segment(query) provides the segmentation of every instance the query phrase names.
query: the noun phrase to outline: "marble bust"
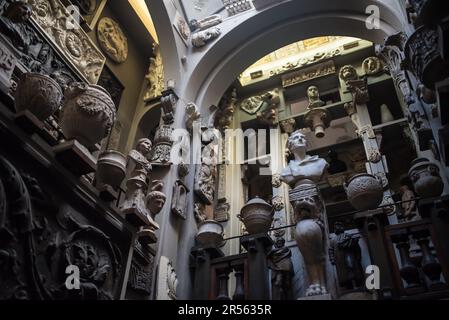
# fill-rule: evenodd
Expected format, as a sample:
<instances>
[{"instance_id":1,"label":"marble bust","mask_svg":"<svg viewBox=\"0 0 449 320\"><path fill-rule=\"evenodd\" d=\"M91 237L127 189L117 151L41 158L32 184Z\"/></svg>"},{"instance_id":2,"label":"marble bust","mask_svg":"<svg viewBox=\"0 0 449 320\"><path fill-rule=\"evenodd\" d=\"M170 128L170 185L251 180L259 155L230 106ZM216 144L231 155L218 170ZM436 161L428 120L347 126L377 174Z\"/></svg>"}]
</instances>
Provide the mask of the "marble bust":
<instances>
[{"instance_id":1,"label":"marble bust","mask_svg":"<svg viewBox=\"0 0 449 320\"><path fill-rule=\"evenodd\" d=\"M301 131L297 131L292 134L288 140L287 147L294 155L295 159L289 162L288 166L283 170L281 175L282 181L288 184L293 189L298 186L304 184L318 184L323 178L329 165L327 161L317 156L310 156L306 154L307 143L305 135Z\"/></svg>"}]
</instances>

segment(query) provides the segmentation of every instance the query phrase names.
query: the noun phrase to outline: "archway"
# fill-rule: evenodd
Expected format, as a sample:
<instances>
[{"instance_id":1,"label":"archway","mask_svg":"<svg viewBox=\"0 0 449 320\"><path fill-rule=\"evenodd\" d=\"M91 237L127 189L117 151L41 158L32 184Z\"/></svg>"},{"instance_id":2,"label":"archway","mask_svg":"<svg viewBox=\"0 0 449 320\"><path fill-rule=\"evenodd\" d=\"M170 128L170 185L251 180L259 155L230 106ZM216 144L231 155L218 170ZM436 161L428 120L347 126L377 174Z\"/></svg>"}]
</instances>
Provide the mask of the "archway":
<instances>
[{"instance_id":1,"label":"archway","mask_svg":"<svg viewBox=\"0 0 449 320\"><path fill-rule=\"evenodd\" d=\"M217 104L223 93L242 71L259 59L273 51L291 43L298 41L321 36L346 36L364 39L381 45L387 36L402 30L404 17L398 8L398 4L392 1L328 1L299 0L286 2L264 11L260 12L236 25L223 31L223 36L203 53L187 81L183 91L185 100L195 101L202 108L205 114L210 105ZM376 5L380 12L380 29L368 29L366 25L367 17L366 10L369 5Z\"/></svg>"}]
</instances>

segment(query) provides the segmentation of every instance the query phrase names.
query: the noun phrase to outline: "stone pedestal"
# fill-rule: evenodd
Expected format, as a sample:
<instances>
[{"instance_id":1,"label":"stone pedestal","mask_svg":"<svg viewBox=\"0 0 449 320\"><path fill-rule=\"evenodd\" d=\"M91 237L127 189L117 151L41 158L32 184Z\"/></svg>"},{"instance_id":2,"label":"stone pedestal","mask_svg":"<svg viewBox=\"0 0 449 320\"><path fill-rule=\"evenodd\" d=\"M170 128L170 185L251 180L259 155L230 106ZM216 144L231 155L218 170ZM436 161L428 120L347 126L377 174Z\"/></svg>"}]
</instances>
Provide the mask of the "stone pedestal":
<instances>
[{"instance_id":1,"label":"stone pedestal","mask_svg":"<svg viewBox=\"0 0 449 320\"><path fill-rule=\"evenodd\" d=\"M190 265L194 270L193 295L193 300L206 300L209 298L209 294L211 281L211 260L216 258L223 257L224 253L219 249L215 247L202 247L194 247L191 252L191 261Z\"/></svg>"},{"instance_id":2,"label":"stone pedestal","mask_svg":"<svg viewBox=\"0 0 449 320\"><path fill-rule=\"evenodd\" d=\"M90 173L95 172L96 168L96 160L88 150L81 144L75 140L72 140L62 143L57 146L53 147L56 159L62 163L67 169L76 175L81 176Z\"/></svg>"},{"instance_id":3,"label":"stone pedestal","mask_svg":"<svg viewBox=\"0 0 449 320\"><path fill-rule=\"evenodd\" d=\"M260 234L256 235L252 235L244 236L240 241L241 245L248 251L248 274L249 300L270 300L270 292L269 273L267 259L266 257L268 252L273 246L273 240L266 234Z\"/></svg>"},{"instance_id":4,"label":"stone pedestal","mask_svg":"<svg viewBox=\"0 0 449 320\"><path fill-rule=\"evenodd\" d=\"M390 258L388 254L388 246L384 235L385 233L384 229L388 222L388 218L386 212L382 209L378 209L357 213L354 217L359 226L363 234L366 239L372 263L379 267L380 271L380 289L378 292L379 299L391 299L393 296L393 279L392 275L393 273Z\"/></svg>"}]
</instances>

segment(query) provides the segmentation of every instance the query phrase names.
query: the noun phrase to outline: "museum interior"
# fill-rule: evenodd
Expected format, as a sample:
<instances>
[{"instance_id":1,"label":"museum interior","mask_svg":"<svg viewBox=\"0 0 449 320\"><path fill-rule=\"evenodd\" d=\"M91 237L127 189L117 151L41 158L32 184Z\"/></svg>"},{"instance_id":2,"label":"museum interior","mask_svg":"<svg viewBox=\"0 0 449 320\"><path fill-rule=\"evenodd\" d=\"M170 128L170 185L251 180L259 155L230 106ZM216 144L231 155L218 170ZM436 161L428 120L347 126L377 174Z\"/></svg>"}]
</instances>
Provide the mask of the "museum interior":
<instances>
[{"instance_id":1,"label":"museum interior","mask_svg":"<svg viewBox=\"0 0 449 320\"><path fill-rule=\"evenodd\" d=\"M0 300L449 300L449 1L433 0L0 0Z\"/></svg>"}]
</instances>

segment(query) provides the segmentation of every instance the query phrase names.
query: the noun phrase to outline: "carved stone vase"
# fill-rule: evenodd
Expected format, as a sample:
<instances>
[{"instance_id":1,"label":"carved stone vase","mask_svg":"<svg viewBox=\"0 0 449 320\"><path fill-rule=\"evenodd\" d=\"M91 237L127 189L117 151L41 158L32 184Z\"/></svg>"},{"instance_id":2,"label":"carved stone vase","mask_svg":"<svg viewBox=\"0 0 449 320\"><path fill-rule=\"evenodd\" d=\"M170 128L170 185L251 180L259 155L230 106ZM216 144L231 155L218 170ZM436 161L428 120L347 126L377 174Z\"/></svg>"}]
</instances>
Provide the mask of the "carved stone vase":
<instances>
[{"instance_id":1,"label":"carved stone vase","mask_svg":"<svg viewBox=\"0 0 449 320\"><path fill-rule=\"evenodd\" d=\"M435 84L445 78L449 75L449 64L443 60L438 49L438 35L436 31L423 27L419 27L410 37L405 45L406 65L407 69L414 73L423 84L428 88L434 88Z\"/></svg>"},{"instance_id":2,"label":"carved stone vase","mask_svg":"<svg viewBox=\"0 0 449 320\"><path fill-rule=\"evenodd\" d=\"M107 150L100 154L97 162L97 166L96 179L98 183L108 185L114 188L114 189L118 188L124 179L126 174L126 168L127 160L125 156L121 153L117 151L113 150Z\"/></svg>"},{"instance_id":3,"label":"carved stone vase","mask_svg":"<svg viewBox=\"0 0 449 320\"><path fill-rule=\"evenodd\" d=\"M86 147L91 147L100 141L108 135L114 123L116 115L116 110L115 105L111 98L110 94L102 87L97 85L88 85L81 83L76 83L65 90L65 101L62 118L60 124L64 134L67 139L76 139Z\"/></svg>"},{"instance_id":4,"label":"carved stone vase","mask_svg":"<svg viewBox=\"0 0 449 320\"><path fill-rule=\"evenodd\" d=\"M223 241L223 237L224 231L223 226L219 223L213 220L206 220L199 225L199 229L197 234L196 239L198 243L205 247L217 247L221 245Z\"/></svg>"},{"instance_id":5,"label":"carved stone vase","mask_svg":"<svg viewBox=\"0 0 449 320\"><path fill-rule=\"evenodd\" d=\"M370 174L358 174L349 179L348 183L344 185L345 190L349 200L352 206L358 210L368 210L375 209L379 206L383 199L383 189L381 181L376 177Z\"/></svg>"},{"instance_id":6,"label":"carved stone vase","mask_svg":"<svg viewBox=\"0 0 449 320\"><path fill-rule=\"evenodd\" d=\"M42 121L46 119L56 112L61 105L63 94L62 90L58 83L47 75L36 73L25 73L21 78L17 86L15 94L15 108L17 112L28 110L40 120Z\"/></svg>"},{"instance_id":7,"label":"carved stone vase","mask_svg":"<svg viewBox=\"0 0 449 320\"><path fill-rule=\"evenodd\" d=\"M241 209L241 213L237 216L243 223L246 229L250 234L267 233L271 226L273 221L274 211L273 207L263 200L257 197L250 201Z\"/></svg>"},{"instance_id":8,"label":"carved stone vase","mask_svg":"<svg viewBox=\"0 0 449 320\"><path fill-rule=\"evenodd\" d=\"M414 160L411 164L411 168L409 171L409 176L414 186L414 188L418 195L424 198L433 197L437 197L441 195L444 189L444 184L439 173L439 169L437 165L431 162L425 158L419 158Z\"/></svg>"}]
</instances>

